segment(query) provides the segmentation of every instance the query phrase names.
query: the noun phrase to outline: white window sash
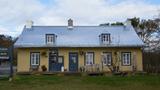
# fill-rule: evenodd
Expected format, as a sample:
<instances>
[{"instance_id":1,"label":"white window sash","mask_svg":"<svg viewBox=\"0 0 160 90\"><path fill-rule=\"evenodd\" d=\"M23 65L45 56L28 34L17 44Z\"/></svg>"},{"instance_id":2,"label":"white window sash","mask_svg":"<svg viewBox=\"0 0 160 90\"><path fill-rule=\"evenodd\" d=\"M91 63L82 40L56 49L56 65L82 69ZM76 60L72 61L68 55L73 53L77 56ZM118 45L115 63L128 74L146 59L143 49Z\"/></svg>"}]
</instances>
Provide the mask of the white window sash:
<instances>
[{"instance_id":1,"label":"white window sash","mask_svg":"<svg viewBox=\"0 0 160 90\"><path fill-rule=\"evenodd\" d=\"M103 64L106 65L111 65L111 57L112 57L111 53L103 53Z\"/></svg>"},{"instance_id":2,"label":"white window sash","mask_svg":"<svg viewBox=\"0 0 160 90\"><path fill-rule=\"evenodd\" d=\"M47 35L46 37L47 41L46 39L47 43L47 44L51 44L55 43L55 35Z\"/></svg>"},{"instance_id":3,"label":"white window sash","mask_svg":"<svg viewBox=\"0 0 160 90\"><path fill-rule=\"evenodd\" d=\"M31 53L31 65L39 65L40 58L40 54L38 53Z\"/></svg>"},{"instance_id":4,"label":"white window sash","mask_svg":"<svg viewBox=\"0 0 160 90\"><path fill-rule=\"evenodd\" d=\"M108 34L103 34L105 35L101 35L101 36L102 43L106 44L104 43L109 43L110 41L110 35Z\"/></svg>"},{"instance_id":5,"label":"white window sash","mask_svg":"<svg viewBox=\"0 0 160 90\"><path fill-rule=\"evenodd\" d=\"M86 53L86 65L92 65L93 63L93 53Z\"/></svg>"},{"instance_id":6,"label":"white window sash","mask_svg":"<svg viewBox=\"0 0 160 90\"><path fill-rule=\"evenodd\" d=\"M131 63L131 54L129 53L122 53L123 65L130 65Z\"/></svg>"}]
</instances>

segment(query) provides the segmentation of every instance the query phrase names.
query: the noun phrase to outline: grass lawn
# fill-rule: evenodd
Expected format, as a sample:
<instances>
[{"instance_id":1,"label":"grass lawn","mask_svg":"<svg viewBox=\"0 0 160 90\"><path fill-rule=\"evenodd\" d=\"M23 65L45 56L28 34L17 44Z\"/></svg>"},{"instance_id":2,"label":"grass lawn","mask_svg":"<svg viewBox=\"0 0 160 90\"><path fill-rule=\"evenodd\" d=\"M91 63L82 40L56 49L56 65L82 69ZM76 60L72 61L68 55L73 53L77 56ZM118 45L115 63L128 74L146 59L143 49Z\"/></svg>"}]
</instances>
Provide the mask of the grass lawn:
<instances>
[{"instance_id":1,"label":"grass lawn","mask_svg":"<svg viewBox=\"0 0 160 90\"><path fill-rule=\"evenodd\" d=\"M13 81L12 82L8 82L7 79L1 79L0 82L0 90L160 90L160 76L146 76L148 75L142 76L129 76L125 77L115 76L55 76L49 75L51 76L43 75L27 75L25 76L15 76Z\"/></svg>"}]
</instances>

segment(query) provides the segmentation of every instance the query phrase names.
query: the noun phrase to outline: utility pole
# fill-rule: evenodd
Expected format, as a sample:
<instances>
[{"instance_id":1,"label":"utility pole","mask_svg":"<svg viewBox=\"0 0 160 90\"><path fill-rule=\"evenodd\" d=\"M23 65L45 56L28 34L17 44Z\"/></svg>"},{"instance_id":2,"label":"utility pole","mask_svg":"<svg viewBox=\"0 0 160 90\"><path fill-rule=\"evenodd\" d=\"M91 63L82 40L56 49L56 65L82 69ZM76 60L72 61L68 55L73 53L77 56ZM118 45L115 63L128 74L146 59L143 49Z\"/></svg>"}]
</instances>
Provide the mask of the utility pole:
<instances>
[{"instance_id":1,"label":"utility pole","mask_svg":"<svg viewBox=\"0 0 160 90\"><path fill-rule=\"evenodd\" d=\"M14 51L13 42L9 48L10 56L9 61L10 59L10 70L9 81L12 81L13 77L13 49Z\"/></svg>"}]
</instances>

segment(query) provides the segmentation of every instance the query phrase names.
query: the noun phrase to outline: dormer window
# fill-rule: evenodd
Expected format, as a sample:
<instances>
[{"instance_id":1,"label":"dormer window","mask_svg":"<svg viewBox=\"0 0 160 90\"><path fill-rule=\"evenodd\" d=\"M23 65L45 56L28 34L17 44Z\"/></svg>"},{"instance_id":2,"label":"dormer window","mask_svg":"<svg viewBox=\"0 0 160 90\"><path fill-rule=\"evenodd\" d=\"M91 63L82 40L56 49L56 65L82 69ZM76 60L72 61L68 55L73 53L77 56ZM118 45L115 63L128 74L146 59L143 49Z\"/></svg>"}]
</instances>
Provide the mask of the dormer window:
<instances>
[{"instance_id":1,"label":"dormer window","mask_svg":"<svg viewBox=\"0 0 160 90\"><path fill-rule=\"evenodd\" d=\"M102 33L100 36L100 43L103 44L110 44L111 42L111 40L110 33Z\"/></svg>"},{"instance_id":2,"label":"dormer window","mask_svg":"<svg viewBox=\"0 0 160 90\"><path fill-rule=\"evenodd\" d=\"M46 44L55 44L56 40L56 35L54 34L46 34Z\"/></svg>"}]
</instances>

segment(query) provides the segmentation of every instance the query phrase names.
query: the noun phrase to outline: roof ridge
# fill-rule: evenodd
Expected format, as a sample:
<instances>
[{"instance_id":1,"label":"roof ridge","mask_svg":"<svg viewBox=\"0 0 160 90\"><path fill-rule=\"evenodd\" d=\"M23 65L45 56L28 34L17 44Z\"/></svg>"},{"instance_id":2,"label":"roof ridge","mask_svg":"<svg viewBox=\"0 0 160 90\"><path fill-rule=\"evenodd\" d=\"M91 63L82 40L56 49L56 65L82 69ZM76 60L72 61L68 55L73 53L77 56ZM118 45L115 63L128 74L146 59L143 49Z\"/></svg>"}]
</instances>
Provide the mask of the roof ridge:
<instances>
[{"instance_id":1,"label":"roof ridge","mask_svg":"<svg viewBox=\"0 0 160 90\"><path fill-rule=\"evenodd\" d=\"M118 25L110 26L87 26L83 25L85 26L81 25L82 26L78 25L76 26L72 26L75 27L125 27L123 26ZM39 25L36 25L32 27L69 27L67 26L57 26L59 25L55 26L57 25L53 26L49 25L43 26Z\"/></svg>"}]
</instances>

